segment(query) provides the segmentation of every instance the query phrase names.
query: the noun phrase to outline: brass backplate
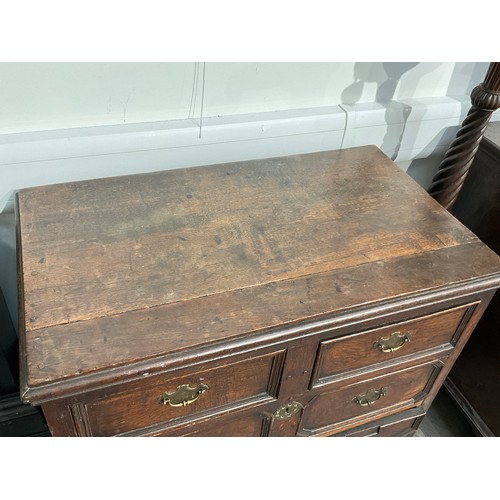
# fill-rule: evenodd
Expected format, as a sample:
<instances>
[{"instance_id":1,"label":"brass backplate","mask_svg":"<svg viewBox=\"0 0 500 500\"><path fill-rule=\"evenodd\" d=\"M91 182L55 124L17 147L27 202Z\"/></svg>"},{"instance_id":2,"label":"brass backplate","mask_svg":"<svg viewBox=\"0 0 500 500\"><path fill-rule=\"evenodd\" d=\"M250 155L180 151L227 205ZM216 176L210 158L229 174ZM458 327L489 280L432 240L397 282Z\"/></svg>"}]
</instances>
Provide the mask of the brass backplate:
<instances>
[{"instance_id":1,"label":"brass backplate","mask_svg":"<svg viewBox=\"0 0 500 500\"><path fill-rule=\"evenodd\" d=\"M202 394L209 388L206 384L199 384L196 388L192 388L186 384L180 386L172 393L166 393L162 394L160 399L161 403L165 405L168 404L175 407L185 406L192 403Z\"/></svg>"},{"instance_id":2,"label":"brass backplate","mask_svg":"<svg viewBox=\"0 0 500 500\"><path fill-rule=\"evenodd\" d=\"M298 402L292 402L278 408L274 413L273 416L275 419L283 421L287 420L291 418L302 410L303 408L302 404Z\"/></svg>"}]
</instances>

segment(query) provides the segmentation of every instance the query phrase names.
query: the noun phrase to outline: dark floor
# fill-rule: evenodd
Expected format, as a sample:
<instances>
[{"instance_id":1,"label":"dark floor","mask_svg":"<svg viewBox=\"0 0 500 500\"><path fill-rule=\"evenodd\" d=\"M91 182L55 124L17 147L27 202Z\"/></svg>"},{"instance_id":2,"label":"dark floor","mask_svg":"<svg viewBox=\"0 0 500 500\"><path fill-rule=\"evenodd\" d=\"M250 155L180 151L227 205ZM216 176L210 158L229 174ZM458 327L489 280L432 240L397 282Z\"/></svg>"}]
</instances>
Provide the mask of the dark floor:
<instances>
[{"instance_id":1,"label":"dark floor","mask_svg":"<svg viewBox=\"0 0 500 500\"><path fill-rule=\"evenodd\" d=\"M477 435L473 428L469 423L445 388L443 387L434 400L415 435L417 437L473 437Z\"/></svg>"}]
</instances>

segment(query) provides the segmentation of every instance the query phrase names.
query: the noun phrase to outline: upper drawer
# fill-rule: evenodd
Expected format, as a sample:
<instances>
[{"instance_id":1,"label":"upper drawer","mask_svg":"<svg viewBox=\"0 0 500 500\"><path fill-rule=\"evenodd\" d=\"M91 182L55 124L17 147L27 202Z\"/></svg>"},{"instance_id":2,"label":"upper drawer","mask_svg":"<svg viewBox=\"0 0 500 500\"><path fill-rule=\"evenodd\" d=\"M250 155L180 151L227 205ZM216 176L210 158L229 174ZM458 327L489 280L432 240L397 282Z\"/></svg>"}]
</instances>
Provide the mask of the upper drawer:
<instances>
[{"instance_id":1,"label":"upper drawer","mask_svg":"<svg viewBox=\"0 0 500 500\"><path fill-rule=\"evenodd\" d=\"M453 347L460 333L462 321L468 310L477 304L476 302L405 321L396 323L383 327L323 341L320 345L313 377L313 386L319 385L335 379L342 374L397 358L440 346L444 349Z\"/></svg>"},{"instance_id":2,"label":"upper drawer","mask_svg":"<svg viewBox=\"0 0 500 500\"><path fill-rule=\"evenodd\" d=\"M185 376L173 378L166 375L158 375L145 380L128 384L125 389L110 389L98 399L74 405L71 407L81 435L110 436L139 430L146 427L167 425L169 421L176 423L195 420L208 413L221 411L223 409L235 408L262 401L269 401L276 397L284 361L285 350L203 371L195 372Z\"/></svg>"}]
</instances>

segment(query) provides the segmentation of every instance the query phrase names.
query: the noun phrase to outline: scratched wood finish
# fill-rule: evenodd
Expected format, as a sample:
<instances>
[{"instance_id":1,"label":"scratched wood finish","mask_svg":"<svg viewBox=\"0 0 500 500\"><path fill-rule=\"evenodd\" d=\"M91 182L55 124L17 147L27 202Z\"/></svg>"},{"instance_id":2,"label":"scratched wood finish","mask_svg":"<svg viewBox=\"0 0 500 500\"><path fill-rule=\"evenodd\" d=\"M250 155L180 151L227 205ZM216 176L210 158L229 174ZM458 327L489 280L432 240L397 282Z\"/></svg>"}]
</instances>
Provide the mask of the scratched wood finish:
<instances>
[{"instance_id":1,"label":"scratched wood finish","mask_svg":"<svg viewBox=\"0 0 500 500\"><path fill-rule=\"evenodd\" d=\"M324 432L336 427L353 426L353 422L367 420L370 415L377 414L386 414L392 410L394 414L397 410L408 408L422 400L434 381L443 364L436 362L424 364L363 381L353 384L341 384L337 389L325 391L312 401L304 412L303 425L303 432L312 434ZM355 399L372 390L383 390L385 394L368 406L360 406Z\"/></svg>"},{"instance_id":2,"label":"scratched wood finish","mask_svg":"<svg viewBox=\"0 0 500 500\"><path fill-rule=\"evenodd\" d=\"M81 182L27 189L17 194L21 256L22 327L26 334L28 385L35 385L177 350L262 328L387 298L450 283L450 279L462 281L492 270L494 258L484 247L471 248L478 239L456 221L374 146L354 149ZM470 255L480 253L483 269L470 265Z\"/></svg>"},{"instance_id":3,"label":"scratched wood finish","mask_svg":"<svg viewBox=\"0 0 500 500\"><path fill-rule=\"evenodd\" d=\"M85 423L92 436L105 436L119 434L160 423L169 420L193 420L202 412L213 412L221 407L234 408L253 402L266 401L276 397L276 380L273 385L273 376L280 378L282 373L273 373L272 369L275 356L271 355L224 366L204 372L192 373L181 378L172 378L162 375L130 384L121 390L111 389L98 399L93 399L84 404ZM174 393L178 386L187 385L194 388L200 384L204 384L209 388L193 402L185 406L177 407L161 404L161 395L165 393Z\"/></svg>"},{"instance_id":4,"label":"scratched wood finish","mask_svg":"<svg viewBox=\"0 0 500 500\"><path fill-rule=\"evenodd\" d=\"M438 210L421 189L374 147L351 150L198 168L41 187L19 192L19 205L25 301L25 323L27 331L171 303L354 266L365 263L438 249L470 242L475 237L456 224L443 212Z\"/></svg>"},{"instance_id":5,"label":"scratched wood finish","mask_svg":"<svg viewBox=\"0 0 500 500\"><path fill-rule=\"evenodd\" d=\"M332 340L321 342L317 375L318 379L327 378L353 370L363 368L369 365L387 362L403 356L438 348L442 350L452 347L455 343L454 338L465 313L472 305L467 305L400 323L396 323L386 327L345 336ZM397 350L393 352L384 352L375 345L382 339L387 339L395 332L410 335L410 341L406 342Z\"/></svg>"},{"instance_id":6,"label":"scratched wood finish","mask_svg":"<svg viewBox=\"0 0 500 500\"><path fill-rule=\"evenodd\" d=\"M324 435L368 424L416 406L427 408L500 282L500 259L385 156L374 146L25 189L17 194L21 385L23 401L42 405L52 435ZM337 359L333 378L328 367L316 384L322 354L321 343L348 336L371 342L372 331L410 320L419 332L406 355L392 357L389 363L346 353ZM333 395L381 378L396 387L379 411L351 414ZM172 410L161 405L160 394L181 385L207 383L210 387L194 404ZM305 408L284 422L272 417L275 411L295 400Z\"/></svg>"},{"instance_id":7,"label":"scratched wood finish","mask_svg":"<svg viewBox=\"0 0 500 500\"><path fill-rule=\"evenodd\" d=\"M482 270L489 273L498 263L498 257L478 243L436 252L430 252L409 258L394 259L383 264L375 263L309 277L304 280L289 280L264 286L257 290L250 288L171 304L167 306L65 325L39 330L29 334L26 362L29 387L52 381L75 377L107 368L123 366L127 362L145 359L190 348L205 346L231 338L241 338L244 334L324 315L347 310L355 305L375 303L380 298L402 297L411 293L472 279ZM483 253L483 259L476 262L477 253ZM367 283L378 283L368 287Z\"/></svg>"}]
</instances>

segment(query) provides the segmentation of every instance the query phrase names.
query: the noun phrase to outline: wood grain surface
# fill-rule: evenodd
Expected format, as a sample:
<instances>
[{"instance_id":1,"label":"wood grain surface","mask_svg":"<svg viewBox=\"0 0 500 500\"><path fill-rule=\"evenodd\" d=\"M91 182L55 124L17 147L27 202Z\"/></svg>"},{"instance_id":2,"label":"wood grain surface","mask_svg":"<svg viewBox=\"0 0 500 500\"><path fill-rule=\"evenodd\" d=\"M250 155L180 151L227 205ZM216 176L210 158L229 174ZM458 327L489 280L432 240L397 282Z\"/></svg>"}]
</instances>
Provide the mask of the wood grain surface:
<instances>
[{"instance_id":1,"label":"wood grain surface","mask_svg":"<svg viewBox=\"0 0 500 500\"><path fill-rule=\"evenodd\" d=\"M469 304L463 306L421 317L411 320L376 329L339 337L333 340L326 340L320 344L320 359L317 374L318 379L331 377L342 372L350 371L379 363L383 363L401 357L435 348L444 349L451 348L459 326L466 312L473 305ZM388 339L394 332L411 337L409 341L404 343L401 348L392 352L384 352L376 346L383 339Z\"/></svg>"},{"instance_id":2,"label":"wood grain surface","mask_svg":"<svg viewBox=\"0 0 500 500\"><path fill-rule=\"evenodd\" d=\"M26 386L32 387L231 338L390 299L489 277L500 278L500 259L374 146L95 180L26 189L17 194L20 276L21 331Z\"/></svg>"},{"instance_id":3,"label":"wood grain surface","mask_svg":"<svg viewBox=\"0 0 500 500\"><path fill-rule=\"evenodd\" d=\"M423 398L441 368L442 364L436 362L419 365L383 376L350 385L342 385L337 389L322 393L310 403L305 412L303 423L305 432L322 433L334 422L336 427L344 426L350 420L356 421L366 419L369 414L374 413L387 414L389 409L393 406L393 412L405 407L410 407ZM356 401L357 397L363 397L371 390L384 390L384 395L370 405L360 406Z\"/></svg>"}]
</instances>

